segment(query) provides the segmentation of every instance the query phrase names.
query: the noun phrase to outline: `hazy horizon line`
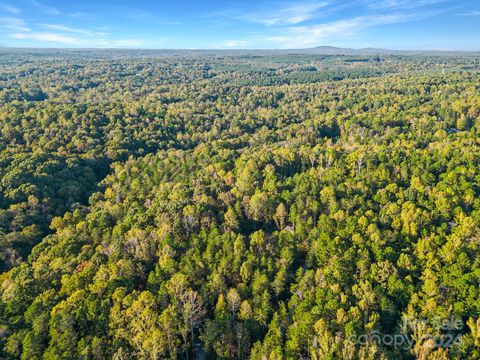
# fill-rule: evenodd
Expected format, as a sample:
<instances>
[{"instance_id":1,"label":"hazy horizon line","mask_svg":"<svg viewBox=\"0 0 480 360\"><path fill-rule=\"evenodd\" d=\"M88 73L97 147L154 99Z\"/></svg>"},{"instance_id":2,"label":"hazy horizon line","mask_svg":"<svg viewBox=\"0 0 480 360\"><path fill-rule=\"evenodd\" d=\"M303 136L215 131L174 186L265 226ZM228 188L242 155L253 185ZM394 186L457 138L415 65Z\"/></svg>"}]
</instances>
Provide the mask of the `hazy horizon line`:
<instances>
[{"instance_id":1,"label":"hazy horizon line","mask_svg":"<svg viewBox=\"0 0 480 360\"><path fill-rule=\"evenodd\" d=\"M28 46L29 47L16 46L0 45L0 49L13 49L26 50L30 49L39 50L116 50L139 51L222 51L229 52L252 51L275 51L279 52L298 51L305 51L325 48L325 49L329 48L333 50L373 51L410 52L424 52L471 53L475 53L480 52L480 48L475 50L469 49L453 49L431 48L414 49L402 48L384 48L368 46L366 47L340 47L332 45L320 45L312 47L296 48L238 48L234 49L226 48L166 48L156 48L124 47L60 47Z\"/></svg>"}]
</instances>

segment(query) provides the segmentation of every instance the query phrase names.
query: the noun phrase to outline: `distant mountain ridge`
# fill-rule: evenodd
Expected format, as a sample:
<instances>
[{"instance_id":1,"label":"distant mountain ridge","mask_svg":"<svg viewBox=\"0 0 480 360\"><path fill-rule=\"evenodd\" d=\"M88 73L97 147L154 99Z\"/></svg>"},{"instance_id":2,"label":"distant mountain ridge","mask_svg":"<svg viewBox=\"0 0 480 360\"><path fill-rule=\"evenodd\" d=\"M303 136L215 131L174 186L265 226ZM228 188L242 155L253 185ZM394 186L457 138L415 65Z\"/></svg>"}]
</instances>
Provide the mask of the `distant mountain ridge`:
<instances>
[{"instance_id":1,"label":"distant mountain ridge","mask_svg":"<svg viewBox=\"0 0 480 360\"><path fill-rule=\"evenodd\" d=\"M351 48L343 48L331 46L318 46L316 47L303 49L299 49L298 52L301 53L322 54L327 55L377 55L375 54L383 55L400 55L404 54L408 55L417 54L437 54L441 55L450 54L476 54L480 53L479 51L465 51L443 50L394 50L379 48L374 48L370 47L357 49ZM298 51L296 50L290 50L293 51Z\"/></svg>"}]
</instances>

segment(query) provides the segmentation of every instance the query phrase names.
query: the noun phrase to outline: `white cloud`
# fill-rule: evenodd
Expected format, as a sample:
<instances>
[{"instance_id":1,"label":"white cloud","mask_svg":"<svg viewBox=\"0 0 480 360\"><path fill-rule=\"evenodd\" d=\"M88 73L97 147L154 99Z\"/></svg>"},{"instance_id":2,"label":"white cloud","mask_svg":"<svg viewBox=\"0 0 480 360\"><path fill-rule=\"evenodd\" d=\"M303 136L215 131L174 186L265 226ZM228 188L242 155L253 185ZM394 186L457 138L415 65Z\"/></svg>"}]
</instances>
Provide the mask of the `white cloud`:
<instances>
[{"instance_id":1,"label":"white cloud","mask_svg":"<svg viewBox=\"0 0 480 360\"><path fill-rule=\"evenodd\" d=\"M26 39L44 42L50 42L66 44L71 45L80 45L79 39L73 37L67 36L60 34L48 32L33 32L29 33L17 33L11 34L11 37L18 39Z\"/></svg>"},{"instance_id":2,"label":"white cloud","mask_svg":"<svg viewBox=\"0 0 480 360\"><path fill-rule=\"evenodd\" d=\"M392 24L406 21L412 18L412 15L400 14L389 14L391 15L363 16L327 23L309 26L291 27L287 29L286 33L276 36L266 37L266 41L273 43L282 48L300 48L316 46L330 40L343 38L352 36L363 30L380 25Z\"/></svg>"},{"instance_id":3,"label":"white cloud","mask_svg":"<svg viewBox=\"0 0 480 360\"><path fill-rule=\"evenodd\" d=\"M26 23L23 19L11 17L4 17L0 16L0 27L6 29L19 32L26 32L30 31L30 28L28 28Z\"/></svg>"},{"instance_id":4,"label":"white cloud","mask_svg":"<svg viewBox=\"0 0 480 360\"><path fill-rule=\"evenodd\" d=\"M0 2L0 12L5 12L13 15L17 15L20 14L21 10L19 8L6 4L1 4Z\"/></svg>"},{"instance_id":5,"label":"white cloud","mask_svg":"<svg viewBox=\"0 0 480 360\"><path fill-rule=\"evenodd\" d=\"M448 0L353 0L349 2L334 0L306 0L295 2L291 0L284 0L289 2L276 8L270 3L269 9L264 8L264 12L259 8L253 12L239 15L238 10L232 9L210 14L207 16L224 17L234 20L253 22L264 25L263 35L257 35L240 41L248 41L242 44L235 40L224 40L224 47L246 47L247 43L250 47L304 48L321 45L326 43L337 44L348 38L353 38L369 28L397 23L424 19L446 11L435 6ZM334 14L336 20L328 22L323 22L319 19L326 19L328 14ZM345 18L345 13L355 13L359 15ZM344 8L349 8L349 12L343 12Z\"/></svg>"},{"instance_id":6,"label":"white cloud","mask_svg":"<svg viewBox=\"0 0 480 360\"><path fill-rule=\"evenodd\" d=\"M222 47L233 48L238 48L247 46L250 42L245 40L226 40L222 43Z\"/></svg>"},{"instance_id":7,"label":"white cloud","mask_svg":"<svg viewBox=\"0 0 480 360\"><path fill-rule=\"evenodd\" d=\"M465 13L457 14L460 16L480 16L480 10L472 10L474 11L470 11Z\"/></svg>"},{"instance_id":8,"label":"white cloud","mask_svg":"<svg viewBox=\"0 0 480 360\"><path fill-rule=\"evenodd\" d=\"M67 16L73 18L83 20L90 20L92 19L92 15L85 12L75 12L67 14Z\"/></svg>"},{"instance_id":9,"label":"white cloud","mask_svg":"<svg viewBox=\"0 0 480 360\"><path fill-rule=\"evenodd\" d=\"M121 40L107 41L106 42L105 46L118 47L139 47L143 45L144 41L140 39L119 39Z\"/></svg>"},{"instance_id":10,"label":"white cloud","mask_svg":"<svg viewBox=\"0 0 480 360\"><path fill-rule=\"evenodd\" d=\"M377 1L367 0L367 4L372 8L377 9L390 9L401 10L417 8L430 6L445 2L447 0L385 0Z\"/></svg>"},{"instance_id":11,"label":"white cloud","mask_svg":"<svg viewBox=\"0 0 480 360\"><path fill-rule=\"evenodd\" d=\"M75 28L58 24L41 24L39 25L50 30L54 30L58 31L71 33L94 37L99 36L103 36L108 35L104 32L98 32L80 28Z\"/></svg>"},{"instance_id":12,"label":"white cloud","mask_svg":"<svg viewBox=\"0 0 480 360\"><path fill-rule=\"evenodd\" d=\"M55 7L46 5L36 0L31 0L31 2L35 8L44 14L54 16L61 15L61 11L59 10Z\"/></svg>"},{"instance_id":13,"label":"white cloud","mask_svg":"<svg viewBox=\"0 0 480 360\"><path fill-rule=\"evenodd\" d=\"M247 21L260 23L268 26L279 25L289 25L298 24L313 18L315 17L320 9L327 7L329 3L322 1L311 1L309 2L296 2L279 8L275 10L259 11L239 17L239 18Z\"/></svg>"},{"instance_id":14,"label":"white cloud","mask_svg":"<svg viewBox=\"0 0 480 360\"><path fill-rule=\"evenodd\" d=\"M98 28L93 30L68 26L60 24L36 24L33 30L28 27L26 22L22 19L13 17L4 17L0 16L0 29L10 30L9 37L19 40L31 40L27 45L49 46L55 44L60 44L67 47L81 47L104 48L126 48L141 47L144 41L140 39L112 39L110 34L105 31L99 31L106 29Z\"/></svg>"},{"instance_id":15,"label":"white cloud","mask_svg":"<svg viewBox=\"0 0 480 360\"><path fill-rule=\"evenodd\" d=\"M42 46L46 43L57 43L59 44L77 47L111 48L138 47L142 46L144 40L138 39L119 39L113 40L105 38L81 37L71 36L54 32L32 32L22 33L17 33L9 34L13 38L23 40L31 40L40 42Z\"/></svg>"}]
</instances>

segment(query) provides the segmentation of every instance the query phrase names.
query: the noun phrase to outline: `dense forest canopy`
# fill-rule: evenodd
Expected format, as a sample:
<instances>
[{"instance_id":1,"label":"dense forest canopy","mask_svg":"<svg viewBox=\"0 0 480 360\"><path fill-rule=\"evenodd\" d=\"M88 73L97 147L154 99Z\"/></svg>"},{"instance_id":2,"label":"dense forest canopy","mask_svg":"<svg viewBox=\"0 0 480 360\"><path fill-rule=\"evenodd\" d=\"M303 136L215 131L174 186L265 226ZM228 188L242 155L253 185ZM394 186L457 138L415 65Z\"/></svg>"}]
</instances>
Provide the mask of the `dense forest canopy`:
<instances>
[{"instance_id":1,"label":"dense forest canopy","mask_svg":"<svg viewBox=\"0 0 480 360\"><path fill-rule=\"evenodd\" d=\"M405 55L223 54L161 54L121 51L0 51L0 359L189 359L198 358L275 359L480 359L480 57L472 55Z\"/></svg>"}]
</instances>

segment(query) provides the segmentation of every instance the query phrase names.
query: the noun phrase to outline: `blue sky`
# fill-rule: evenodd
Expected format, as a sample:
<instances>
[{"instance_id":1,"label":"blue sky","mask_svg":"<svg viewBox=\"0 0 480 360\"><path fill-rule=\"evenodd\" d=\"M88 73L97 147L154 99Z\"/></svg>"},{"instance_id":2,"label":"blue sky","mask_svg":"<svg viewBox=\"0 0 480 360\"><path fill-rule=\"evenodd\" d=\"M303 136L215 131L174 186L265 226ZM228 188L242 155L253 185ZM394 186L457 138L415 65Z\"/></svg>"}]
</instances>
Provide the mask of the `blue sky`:
<instances>
[{"instance_id":1,"label":"blue sky","mask_svg":"<svg viewBox=\"0 0 480 360\"><path fill-rule=\"evenodd\" d=\"M377 47L393 49L427 49L480 50L480 0L273 0L229 0L195 1L191 0L155 1L45 0L0 0L0 46L41 47L150 48L252 48L304 48L324 45L359 48L366 47Z\"/></svg>"}]
</instances>

